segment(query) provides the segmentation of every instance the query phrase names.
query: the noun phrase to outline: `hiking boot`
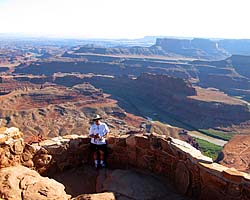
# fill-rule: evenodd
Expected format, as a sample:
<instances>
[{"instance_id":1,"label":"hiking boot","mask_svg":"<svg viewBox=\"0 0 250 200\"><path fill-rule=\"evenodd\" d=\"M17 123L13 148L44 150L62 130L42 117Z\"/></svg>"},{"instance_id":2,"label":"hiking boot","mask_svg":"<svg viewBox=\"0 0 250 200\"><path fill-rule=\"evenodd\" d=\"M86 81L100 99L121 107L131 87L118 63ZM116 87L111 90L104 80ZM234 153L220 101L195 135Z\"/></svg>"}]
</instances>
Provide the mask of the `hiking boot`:
<instances>
[{"instance_id":1,"label":"hiking boot","mask_svg":"<svg viewBox=\"0 0 250 200\"><path fill-rule=\"evenodd\" d=\"M101 163L103 164L100 164L102 168L106 168L106 167L105 163Z\"/></svg>"},{"instance_id":2,"label":"hiking boot","mask_svg":"<svg viewBox=\"0 0 250 200\"><path fill-rule=\"evenodd\" d=\"M98 164L95 164L95 169L98 169Z\"/></svg>"}]
</instances>

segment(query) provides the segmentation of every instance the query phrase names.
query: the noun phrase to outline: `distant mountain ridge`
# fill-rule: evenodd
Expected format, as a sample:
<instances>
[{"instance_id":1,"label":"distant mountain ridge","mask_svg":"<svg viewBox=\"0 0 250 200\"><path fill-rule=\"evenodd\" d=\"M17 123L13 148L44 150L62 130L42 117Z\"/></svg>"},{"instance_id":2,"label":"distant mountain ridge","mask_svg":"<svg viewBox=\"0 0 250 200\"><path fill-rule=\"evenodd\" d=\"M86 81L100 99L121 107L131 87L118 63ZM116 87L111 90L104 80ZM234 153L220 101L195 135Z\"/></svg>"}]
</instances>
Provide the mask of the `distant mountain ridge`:
<instances>
[{"instance_id":1,"label":"distant mountain ridge","mask_svg":"<svg viewBox=\"0 0 250 200\"><path fill-rule=\"evenodd\" d=\"M86 45L73 48L71 52L67 52L62 56L67 57L81 57L81 54L92 54L115 55L133 55L156 56L181 57L191 58L195 59L216 60L220 60L225 59L230 56L234 54L245 55L250 55L250 40L231 40L227 39L223 40L215 40L198 38L190 39L163 38L162 38L157 38L155 44L149 47L141 46L124 46L108 47L104 47L93 45Z\"/></svg>"}]
</instances>

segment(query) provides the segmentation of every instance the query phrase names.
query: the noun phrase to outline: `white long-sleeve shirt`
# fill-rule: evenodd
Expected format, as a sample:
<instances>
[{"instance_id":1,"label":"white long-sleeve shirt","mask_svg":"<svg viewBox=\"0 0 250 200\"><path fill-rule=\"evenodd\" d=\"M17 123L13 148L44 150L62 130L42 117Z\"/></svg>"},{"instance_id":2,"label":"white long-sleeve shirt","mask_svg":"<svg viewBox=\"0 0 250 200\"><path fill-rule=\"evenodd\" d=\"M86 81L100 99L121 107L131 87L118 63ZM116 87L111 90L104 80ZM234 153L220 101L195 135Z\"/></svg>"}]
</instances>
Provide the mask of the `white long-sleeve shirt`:
<instances>
[{"instance_id":1,"label":"white long-sleeve shirt","mask_svg":"<svg viewBox=\"0 0 250 200\"><path fill-rule=\"evenodd\" d=\"M91 135L95 135L99 134L100 137L102 137L102 138L96 138L98 139L92 138L91 139L91 143L99 145L106 144L106 140L107 139L103 138L108 132L109 134L109 129L107 125L105 123L101 122L100 123L99 125L95 124L91 125L89 132L89 136Z\"/></svg>"}]
</instances>

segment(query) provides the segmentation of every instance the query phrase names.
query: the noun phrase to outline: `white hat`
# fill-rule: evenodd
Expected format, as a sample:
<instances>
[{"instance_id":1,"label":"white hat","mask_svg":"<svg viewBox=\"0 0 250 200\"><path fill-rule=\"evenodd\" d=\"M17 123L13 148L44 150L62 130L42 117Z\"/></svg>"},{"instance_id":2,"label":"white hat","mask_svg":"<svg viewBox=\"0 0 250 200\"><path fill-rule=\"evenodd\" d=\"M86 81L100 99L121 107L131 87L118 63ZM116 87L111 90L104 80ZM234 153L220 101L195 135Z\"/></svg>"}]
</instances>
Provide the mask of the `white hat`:
<instances>
[{"instance_id":1,"label":"white hat","mask_svg":"<svg viewBox=\"0 0 250 200\"><path fill-rule=\"evenodd\" d=\"M94 121L102 119L100 115L97 114L96 113L92 119Z\"/></svg>"}]
</instances>

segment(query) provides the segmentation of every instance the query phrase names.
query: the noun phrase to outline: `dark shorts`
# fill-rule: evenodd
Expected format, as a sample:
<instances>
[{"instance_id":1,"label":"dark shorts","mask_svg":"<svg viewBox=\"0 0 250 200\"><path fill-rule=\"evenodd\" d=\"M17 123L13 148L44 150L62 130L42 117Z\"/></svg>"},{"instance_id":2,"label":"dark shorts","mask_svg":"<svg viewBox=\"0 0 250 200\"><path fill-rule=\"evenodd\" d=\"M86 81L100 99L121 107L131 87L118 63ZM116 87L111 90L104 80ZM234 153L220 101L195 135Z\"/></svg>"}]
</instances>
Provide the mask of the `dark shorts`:
<instances>
[{"instance_id":1,"label":"dark shorts","mask_svg":"<svg viewBox=\"0 0 250 200\"><path fill-rule=\"evenodd\" d=\"M99 145L91 143L90 142L90 147L92 152L96 152L99 151L99 150L104 152L105 154L107 150L107 144L103 144Z\"/></svg>"}]
</instances>

